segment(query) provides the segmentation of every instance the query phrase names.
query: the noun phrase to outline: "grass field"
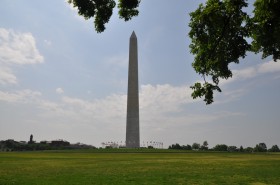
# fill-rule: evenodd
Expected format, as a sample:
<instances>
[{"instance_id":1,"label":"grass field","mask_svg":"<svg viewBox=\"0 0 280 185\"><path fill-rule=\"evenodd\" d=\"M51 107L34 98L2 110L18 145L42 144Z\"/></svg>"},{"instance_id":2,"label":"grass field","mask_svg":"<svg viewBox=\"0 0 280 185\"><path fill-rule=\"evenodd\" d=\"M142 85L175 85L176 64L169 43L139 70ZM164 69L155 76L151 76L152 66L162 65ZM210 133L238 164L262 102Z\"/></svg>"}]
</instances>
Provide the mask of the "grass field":
<instances>
[{"instance_id":1,"label":"grass field","mask_svg":"<svg viewBox=\"0 0 280 185\"><path fill-rule=\"evenodd\" d=\"M37 152L10 152L0 153L0 185L66 185L117 184L165 184L169 185L174 184L194 184L198 185L215 184L240 184L261 185L266 184L275 185L280 184L280 153L274 154L270 153L256 154L224 153L200 153L196 152L188 153L168 153L168 150L158 150L139 153L123 149L123 153L118 153L114 150L104 153L96 152L96 150L89 151L59 151ZM162 151L158 153L154 151Z\"/></svg>"}]
</instances>

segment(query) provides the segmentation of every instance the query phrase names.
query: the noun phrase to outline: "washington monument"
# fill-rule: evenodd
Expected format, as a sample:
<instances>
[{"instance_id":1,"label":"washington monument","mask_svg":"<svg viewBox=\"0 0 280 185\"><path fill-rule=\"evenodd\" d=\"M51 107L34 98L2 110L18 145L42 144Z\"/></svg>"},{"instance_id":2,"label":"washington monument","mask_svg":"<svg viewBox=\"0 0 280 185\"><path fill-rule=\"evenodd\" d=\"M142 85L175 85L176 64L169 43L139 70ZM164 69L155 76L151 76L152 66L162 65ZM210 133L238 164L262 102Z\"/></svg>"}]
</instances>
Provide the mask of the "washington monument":
<instances>
[{"instance_id":1,"label":"washington monument","mask_svg":"<svg viewBox=\"0 0 280 185\"><path fill-rule=\"evenodd\" d=\"M137 42L137 38L134 31L133 32L130 38L129 47L129 60L128 79L128 83L127 104L127 110L126 131L126 147L129 148L139 148L140 146L140 142L139 121L139 103L138 82L138 61Z\"/></svg>"}]
</instances>

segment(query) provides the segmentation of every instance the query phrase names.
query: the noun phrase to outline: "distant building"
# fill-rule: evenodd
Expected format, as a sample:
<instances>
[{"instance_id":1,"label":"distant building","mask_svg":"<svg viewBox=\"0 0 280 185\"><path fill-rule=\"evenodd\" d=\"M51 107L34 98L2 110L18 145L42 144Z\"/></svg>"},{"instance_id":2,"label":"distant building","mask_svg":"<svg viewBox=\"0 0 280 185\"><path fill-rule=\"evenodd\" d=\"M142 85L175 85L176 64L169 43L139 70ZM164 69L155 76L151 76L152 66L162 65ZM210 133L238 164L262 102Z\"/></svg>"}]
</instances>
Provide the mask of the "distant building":
<instances>
[{"instance_id":1,"label":"distant building","mask_svg":"<svg viewBox=\"0 0 280 185\"><path fill-rule=\"evenodd\" d=\"M33 135L31 133L30 138L28 144L32 144L36 142L33 141Z\"/></svg>"}]
</instances>

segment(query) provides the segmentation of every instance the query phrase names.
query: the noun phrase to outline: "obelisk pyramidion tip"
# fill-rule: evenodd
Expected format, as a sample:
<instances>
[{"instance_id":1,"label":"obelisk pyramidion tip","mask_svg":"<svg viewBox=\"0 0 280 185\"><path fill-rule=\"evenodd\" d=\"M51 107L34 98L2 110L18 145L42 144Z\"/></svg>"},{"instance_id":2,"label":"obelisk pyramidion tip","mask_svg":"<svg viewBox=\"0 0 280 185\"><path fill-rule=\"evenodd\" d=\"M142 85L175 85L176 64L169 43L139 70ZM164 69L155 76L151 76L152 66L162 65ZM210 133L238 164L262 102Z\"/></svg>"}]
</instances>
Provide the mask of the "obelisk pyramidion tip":
<instances>
[{"instance_id":1,"label":"obelisk pyramidion tip","mask_svg":"<svg viewBox=\"0 0 280 185\"><path fill-rule=\"evenodd\" d=\"M134 31L133 31L131 35L131 38L136 38L136 35Z\"/></svg>"}]
</instances>

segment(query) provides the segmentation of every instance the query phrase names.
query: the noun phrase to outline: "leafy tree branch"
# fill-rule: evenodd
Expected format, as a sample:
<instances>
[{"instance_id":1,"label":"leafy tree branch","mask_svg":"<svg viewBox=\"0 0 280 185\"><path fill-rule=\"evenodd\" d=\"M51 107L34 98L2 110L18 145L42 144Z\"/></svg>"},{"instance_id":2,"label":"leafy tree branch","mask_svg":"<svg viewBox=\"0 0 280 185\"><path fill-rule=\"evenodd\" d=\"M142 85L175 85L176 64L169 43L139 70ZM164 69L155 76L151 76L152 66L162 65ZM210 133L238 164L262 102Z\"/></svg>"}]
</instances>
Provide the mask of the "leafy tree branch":
<instances>
[{"instance_id":1,"label":"leafy tree branch","mask_svg":"<svg viewBox=\"0 0 280 185\"><path fill-rule=\"evenodd\" d=\"M219 86L220 79L227 79L232 76L232 73L228 66L231 62L239 63L239 59L245 57L247 51L262 52L264 58L272 55L274 60L275 61L280 58L280 36L279 32L280 26L280 1L274 0L264 1L266 0L256 0L254 4L255 8L253 12L254 16L251 18L243 10L247 5L246 0L208 0L205 5L201 4L198 9L190 14L191 20L189 25L191 29L189 35L192 41L190 45L191 53L196 56L192 65L196 72L202 76L204 80L203 84L196 82L191 88L193 89L192 98L204 97L205 104L210 104L214 101L213 98L214 91L222 92ZM211 77L212 82L207 82L206 77ZM252 38L252 43L247 43L248 38Z\"/></svg>"},{"instance_id":2,"label":"leafy tree branch","mask_svg":"<svg viewBox=\"0 0 280 185\"><path fill-rule=\"evenodd\" d=\"M113 13L113 9L115 8L116 4L115 0L68 0L68 3L77 8L78 10L79 15L83 16L86 19L94 18L94 22L95 30L99 33L103 32L105 29L105 24L108 23ZM119 16L120 18L125 20L126 21L130 20L132 17L137 16L139 12L137 8L138 8L140 1L141 0L118 0Z\"/></svg>"}]
</instances>

